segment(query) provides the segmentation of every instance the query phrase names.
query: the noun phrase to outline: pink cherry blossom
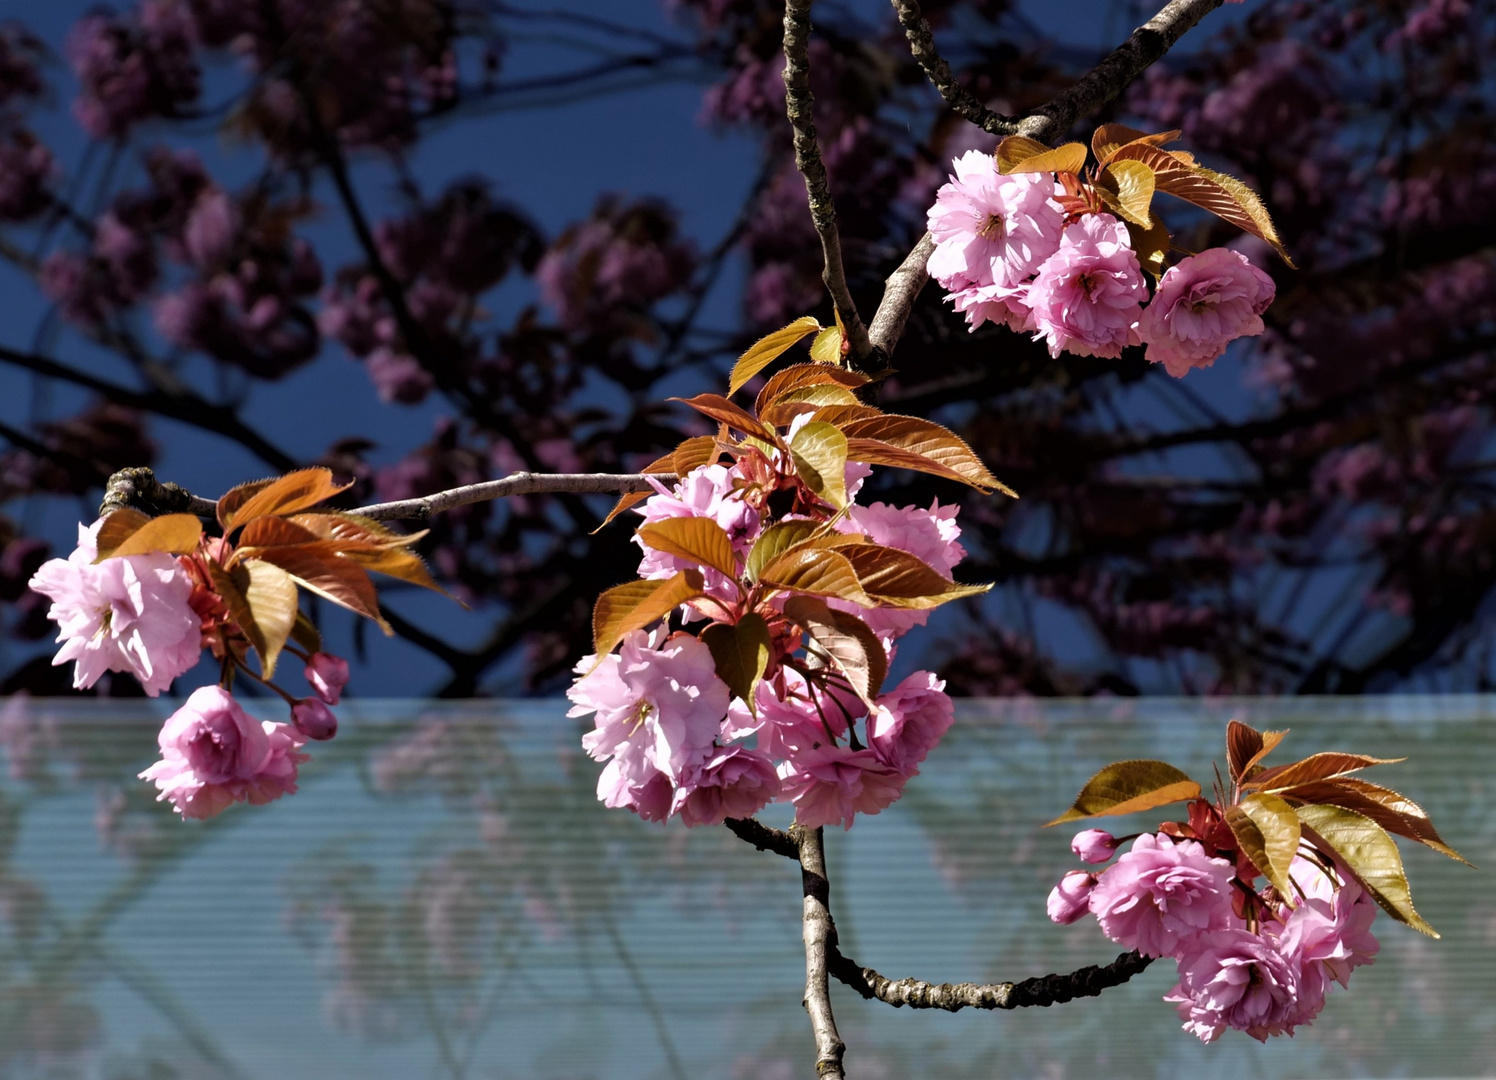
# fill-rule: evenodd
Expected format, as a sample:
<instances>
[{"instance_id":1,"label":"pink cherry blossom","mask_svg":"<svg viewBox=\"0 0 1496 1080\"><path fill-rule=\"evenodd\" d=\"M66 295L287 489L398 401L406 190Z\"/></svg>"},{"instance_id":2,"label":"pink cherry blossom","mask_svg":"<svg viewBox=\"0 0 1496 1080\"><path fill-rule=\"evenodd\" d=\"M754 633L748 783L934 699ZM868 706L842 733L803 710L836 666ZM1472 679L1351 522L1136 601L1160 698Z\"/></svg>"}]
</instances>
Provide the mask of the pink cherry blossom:
<instances>
[{"instance_id":1,"label":"pink cherry blossom","mask_svg":"<svg viewBox=\"0 0 1496 1080\"><path fill-rule=\"evenodd\" d=\"M675 787L668 776L647 764L641 764L629 769L627 758L616 756L605 765L600 776L597 790L599 799L606 807L630 809L645 821L664 821L669 815Z\"/></svg>"},{"instance_id":2,"label":"pink cherry blossom","mask_svg":"<svg viewBox=\"0 0 1496 1080\"><path fill-rule=\"evenodd\" d=\"M1084 862L1098 864L1108 861L1118 846L1117 839L1103 829L1087 829L1076 834L1071 843L1073 853Z\"/></svg>"},{"instance_id":3,"label":"pink cherry blossom","mask_svg":"<svg viewBox=\"0 0 1496 1080\"><path fill-rule=\"evenodd\" d=\"M892 690L880 696L868 718L868 741L881 760L897 771L909 775L917 774L917 767L939 742L953 721L953 704L944 691L945 683L932 672L920 671L908 677Z\"/></svg>"},{"instance_id":4,"label":"pink cherry blossom","mask_svg":"<svg viewBox=\"0 0 1496 1080\"><path fill-rule=\"evenodd\" d=\"M1089 899L1098 881L1094 875L1083 871L1070 871L1065 874L1049 895L1046 907L1048 917L1057 924L1066 925L1076 922L1089 911Z\"/></svg>"},{"instance_id":5,"label":"pink cherry blossom","mask_svg":"<svg viewBox=\"0 0 1496 1080\"><path fill-rule=\"evenodd\" d=\"M1176 842L1164 835L1145 834L1136 838L1131 849L1103 874L1091 898L1091 907L1107 937L1146 956L1174 955L1181 944L1204 932L1225 929L1232 919L1231 896L1232 864L1226 860L1207 857L1201 844L1188 840Z\"/></svg>"},{"instance_id":6,"label":"pink cherry blossom","mask_svg":"<svg viewBox=\"0 0 1496 1080\"><path fill-rule=\"evenodd\" d=\"M675 790L671 808L672 814L678 814L687 826L718 825L728 818L744 818L755 814L776 797L781 786L773 761L766 755L739 745L718 748L712 757Z\"/></svg>"},{"instance_id":7,"label":"pink cherry blossom","mask_svg":"<svg viewBox=\"0 0 1496 1080\"><path fill-rule=\"evenodd\" d=\"M346 660L331 654L318 652L311 655L304 671L304 676L322 701L329 705L339 705L341 693L349 680L349 666Z\"/></svg>"},{"instance_id":8,"label":"pink cherry blossom","mask_svg":"<svg viewBox=\"0 0 1496 1080\"><path fill-rule=\"evenodd\" d=\"M197 689L165 723L158 738L163 759L140 774L141 778L153 781L160 790L159 799L171 801L182 816L202 819L214 816L236 801L260 805L297 791L297 768L308 756L299 752L304 740L292 727L252 720L229 693L216 685Z\"/></svg>"},{"instance_id":9,"label":"pink cherry blossom","mask_svg":"<svg viewBox=\"0 0 1496 1080\"><path fill-rule=\"evenodd\" d=\"M724 740L743 738L756 734L758 749L776 760L813 748L846 736L849 718L857 719L865 710L853 693L833 688L813 691L822 708L817 710L805 679L790 668L781 672L785 696L780 699L770 681L761 682L756 691L756 715L750 715L740 702L734 701L721 735Z\"/></svg>"},{"instance_id":10,"label":"pink cherry blossom","mask_svg":"<svg viewBox=\"0 0 1496 1080\"><path fill-rule=\"evenodd\" d=\"M914 555L948 580L952 578L951 568L965 556L966 550L956 542L962 531L955 521L959 507L953 503L942 508L936 499L927 510L917 507L898 507L878 502L866 507L853 507L836 527L844 533L862 533L873 543L895 548ZM928 621L930 611L898 608L865 608L849 601L829 600L830 607L857 615L888 644L895 638Z\"/></svg>"},{"instance_id":11,"label":"pink cherry blossom","mask_svg":"<svg viewBox=\"0 0 1496 1080\"><path fill-rule=\"evenodd\" d=\"M1292 1034L1296 1024L1306 1022L1300 1015L1298 974L1295 965L1278 950L1271 939L1241 929L1227 929L1197 938L1195 948L1179 959L1179 984L1163 999L1175 1003L1185 1029L1206 1042L1213 1042L1227 1027L1240 1030L1263 1042L1269 1035Z\"/></svg>"},{"instance_id":12,"label":"pink cherry blossom","mask_svg":"<svg viewBox=\"0 0 1496 1080\"><path fill-rule=\"evenodd\" d=\"M66 559L52 559L42 565L28 583L31 589L53 600L47 616L59 624L58 641L63 643L52 663L75 661L74 687L89 688L107 671L131 672L150 696L157 696L196 662L201 651L201 622L189 604L193 584L173 556L161 553L115 557L95 564L98 523L91 527L79 526L78 548Z\"/></svg>"},{"instance_id":13,"label":"pink cherry blossom","mask_svg":"<svg viewBox=\"0 0 1496 1080\"><path fill-rule=\"evenodd\" d=\"M759 515L734 491L734 482L739 479L736 469L718 463L699 467L680 479L671 488L655 481L656 492L637 509L646 525L676 517L703 517L711 519L721 526L740 553L745 553L759 532ZM690 564L682 561L679 566L662 560L671 558L646 548L645 562L641 567L641 576L650 577L644 570L671 567L670 572Z\"/></svg>"},{"instance_id":14,"label":"pink cherry blossom","mask_svg":"<svg viewBox=\"0 0 1496 1080\"><path fill-rule=\"evenodd\" d=\"M946 299L951 302L955 311L964 315L970 331L974 331L987 322L1006 326L1016 332L1034 332L1036 326L1028 298L1030 284L1026 282L1013 285L971 285L948 294Z\"/></svg>"},{"instance_id":15,"label":"pink cherry blossom","mask_svg":"<svg viewBox=\"0 0 1496 1080\"><path fill-rule=\"evenodd\" d=\"M948 290L956 291L971 285L1013 285L1028 277L1059 245L1063 216L1053 198L1053 178L1044 174L999 175L994 157L973 149L954 161L955 175L940 190L928 216L928 227L937 245L928 262L929 274Z\"/></svg>"},{"instance_id":16,"label":"pink cherry blossom","mask_svg":"<svg viewBox=\"0 0 1496 1080\"><path fill-rule=\"evenodd\" d=\"M1339 886L1322 868L1307 860L1296 857L1290 869L1290 877L1301 892L1297 908L1279 913L1284 921L1279 936L1281 951L1301 964L1303 983L1322 997L1331 979L1347 987L1351 970L1373 961L1381 946L1370 930L1379 909L1362 887L1343 870L1339 870Z\"/></svg>"},{"instance_id":17,"label":"pink cherry blossom","mask_svg":"<svg viewBox=\"0 0 1496 1080\"><path fill-rule=\"evenodd\" d=\"M887 765L870 749L854 751L842 746L824 745L818 748L796 752L780 765L779 772L783 782L782 795L795 802L797 823L809 829L839 823L849 830L857 813L874 814L897 800L907 779L906 775Z\"/></svg>"},{"instance_id":18,"label":"pink cherry blossom","mask_svg":"<svg viewBox=\"0 0 1496 1080\"><path fill-rule=\"evenodd\" d=\"M1142 313L1136 330L1147 346L1146 359L1163 363L1171 376L1182 377L1193 367L1209 367L1225 350L1228 343L1240 337L1260 335L1265 329L1261 316L1275 297L1275 285L1272 279L1240 253L1226 248L1213 248L1186 258L1163 274L1153 300Z\"/></svg>"},{"instance_id":19,"label":"pink cherry blossom","mask_svg":"<svg viewBox=\"0 0 1496 1080\"><path fill-rule=\"evenodd\" d=\"M1045 338L1052 358L1066 351L1078 356L1119 357L1124 346L1140 343L1135 327L1148 291L1125 226L1108 213L1087 214L1065 229L1058 250L1041 266L1028 294L1038 338Z\"/></svg>"}]
</instances>

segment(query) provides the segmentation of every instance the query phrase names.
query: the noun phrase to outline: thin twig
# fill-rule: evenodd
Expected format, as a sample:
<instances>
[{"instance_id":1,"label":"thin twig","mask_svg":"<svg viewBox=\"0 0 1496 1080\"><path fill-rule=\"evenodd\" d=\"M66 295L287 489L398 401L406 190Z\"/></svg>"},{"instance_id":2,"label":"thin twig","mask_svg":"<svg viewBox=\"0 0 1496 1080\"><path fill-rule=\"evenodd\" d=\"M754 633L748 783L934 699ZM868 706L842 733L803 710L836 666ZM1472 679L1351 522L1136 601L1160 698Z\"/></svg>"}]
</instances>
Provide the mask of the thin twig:
<instances>
[{"instance_id":1,"label":"thin twig","mask_svg":"<svg viewBox=\"0 0 1496 1080\"><path fill-rule=\"evenodd\" d=\"M1053 974L1016 983L980 984L934 984L914 978L892 980L844 956L833 947L829 962L829 973L868 1000L877 999L895 1007L957 1011L968 1007L992 1010L1007 1010L1031 1006L1045 1007L1083 997L1097 996L1106 989L1126 982L1149 966L1153 959L1134 952L1124 953L1107 966L1089 966L1067 974Z\"/></svg>"},{"instance_id":2,"label":"thin twig","mask_svg":"<svg viewBox=\"0 0 1496 1080\"><path fill-rule=\"evenodd\" d=\"M436 513L457 507L509 496L536 494L578 494L593 493L624 494L652 490L651 480L662 483L674 483L674 474L542 474L518 472L501 479L462 486L423 497L371 505L352 511L358 515L378 521L393 520L425 521Z\"/></svg>"},{"instance_id":3,"label":"thin twig","mask_svg":"<svg viewBox=\"0 0 1496 1080\"><path fill-rule=\"evenodd\" d=\"M948 64L939 54L934 43L932 30L916 0L892 0L893 6L910 46L911 53L946 102L956 114L995 135L1009 135L1018 133L1018 119L993 112L956 80Z\"/></svg>"},{"instance_id":4,"label":"thin twig","mask_svg":"<svg viewBox=\"0 0 1496 1080\"><path fill-rule=\"evenodd\" d=\"M826 873L822 829L810 830L795 824L790 833L797 839L802 876L803 902L802 936L806 959L806 988L803 1003L809 1015L816 1046L816 1074L824 1080L844 1080L842 1065L845 1046L838 1033L830 1002L828 976L829 959L836 954L836 932L829 906L829 883Z\"/></svg>"},{"instance_id":5,"label":"thin twig","mask_svg":"<svg viewBox=\"0 0 1496 1080\"><path fill-rule=\"evenodd\" d=\"M786 112L792 127L796 165L804 178L813 223L821 242L824 266L823 279L846 331L853 361L860 365L872 352L868 333L856 309L846 280L835 210L817 140L808 70L809 18L810 0L787 0L784 21L784 51L786 60L783 76L786 87Z\"/></svg>"}]
</instances>

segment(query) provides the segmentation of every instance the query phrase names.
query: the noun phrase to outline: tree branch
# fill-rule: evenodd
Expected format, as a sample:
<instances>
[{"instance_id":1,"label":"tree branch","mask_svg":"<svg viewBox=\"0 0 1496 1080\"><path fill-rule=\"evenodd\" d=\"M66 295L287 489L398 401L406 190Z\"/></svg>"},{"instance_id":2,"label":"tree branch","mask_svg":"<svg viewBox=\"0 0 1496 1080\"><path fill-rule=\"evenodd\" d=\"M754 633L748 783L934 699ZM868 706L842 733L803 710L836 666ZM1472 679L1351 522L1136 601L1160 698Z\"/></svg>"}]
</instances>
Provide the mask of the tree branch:
<instances>
[{"instance_id":1,"label":"tree branch","mask_svg":"<svg viewBox=\"0 0 1496 1080\"><path fill-rule=\"evenodd\" d=\"M948 64L939 54L934 43L932 30L916 0L892 0L893 6L910 46L911 53L951 109L959 116L995 135L1004 136L1018 133L1018 119L993 112L957 82Z\"/></svg>"},{"instance_id":2,"label":"tree branch","mask_svg":"<svg viewBox=\"0 0 1496 1080\"><path fill-rule=\"evenodd\" d=\"M824 264L823 279L847 334L853 360L861 364L872 351L868 333L857 311L846 280L835 210L827 175L819 150L813 114L813 100L808 78L809 14L811 0L787 0L783 23L785 63L783 77L786 87L786 112L792 128L796 165L804 178L813 223L821 243Z\"/></svg>"},{"instance_id":3,"label":"tree branch","mask_svg":"<svg viewBox=\"0 0 1496 1080\"><path fill-rule=\"evenodd\" d=\"M652 490L651 480L672 484L676 478L673 474L544 474L518 472L501 479L467 485L422 497L367 506L352 512L377 521L394 520L424 521L436 513L462 506L503 497L532 494L593 493L624 494Z\"/></svg>"},{"instance_id":4,"label":"tree branch","mask_svg":"<svg viewBox=\"0 0 1496 1080\"><path fill-rule=\"evenodd\" d=\"M844 1080L842 1062L845 1046L837 1031L829 997L828 968L831 957L837 954L836 933L829 907L829 882L826 876L822 829L808 830L794 824L789 832L798 842L803 894L802 938L806 957L806 988L803 1003L809 1015L816 1046L816 1074L825 1080Z\"/></svg>"},{"instance_id":5,"label":"tree branch","mask_svg":"<svg viewBox=\"0 0 1496 1080\"><path fill-rule=\"evenodd\" d=\"M887 362L903 333L909 315L919 294L928 280L927 264L936 244L927 232L916 244L901 264L886 280L884 294L874 315L869 333L871 345Z\"/></svg>"},{"instance_id":6,"label":"tree branch","mask_svg":"<svg viewBox=\"0 0 1496 1080\"><path fill-rule=\"evenodd\" d=\"M992 1010L1006 1010L1033 1006L1046 1007L1078 998L1096 996L1106 989L1126 982L1149 966L1153 959L1134 952L1124 953L1107 966L1089 966L1067 974L1053 974L1016 983L982 984L933 984L914 978L892 980L842 955L833 945L829 963L829 973L868 1000L877 999L895 1007L957 1011L967 1007Z\"/></svg>"},{"instance_id":7,"label":"tree branch","mask_svg":"<svg viewBox=\"0 0 1496 1080\"><path fill-rule=\"evenodd\" d=\"M752 845L761 851L767 850L787 858L798 861L800 854L800 844L790 833L765 826L754 818L740 819L729 818L724 823L727 829L739 838Z\"/></svg>"}]
</instances>

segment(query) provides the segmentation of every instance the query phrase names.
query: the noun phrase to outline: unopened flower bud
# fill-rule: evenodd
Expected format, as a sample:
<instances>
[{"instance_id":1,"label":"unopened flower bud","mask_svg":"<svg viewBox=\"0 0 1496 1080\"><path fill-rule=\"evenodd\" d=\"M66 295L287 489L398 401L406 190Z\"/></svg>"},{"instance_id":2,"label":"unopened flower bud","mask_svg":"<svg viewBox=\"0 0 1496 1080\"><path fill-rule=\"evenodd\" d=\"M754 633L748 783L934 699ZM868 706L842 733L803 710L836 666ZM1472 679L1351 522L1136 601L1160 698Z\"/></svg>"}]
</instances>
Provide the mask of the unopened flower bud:
<instances>
[{"instance_id":1,"label":"unopened flower bud","mask_svg":"<svg viewBox=\"0 0 1496 1080\"><path fill-rule=\"evenodd\" d=\"M335 736L337 729L337 718L327 704L317 698L308 698L297 701L292 708L293 723L297 730L310 739L320 741L328 740Z\"/></svg>"},{"instance_id":2,"label":"unopened flower bud","mask_svg":"<svg viewBox=\"0 0 1496 1080\"><path fill-rule=\"evenodd\" d=\"M1075 922L1089 911L1089 897L1097 882L1096 877L1088 872L1069 871L1050 893L1047 903L1047 914L1052 921L1061 925Z\"/></svg>"},{"instance_id":3,"label":"unopened flower bud","mask_svg":"<svg viewBox=\"0 0 1496 1080\"><path fill-rule=\"evenodd\" d=\"M1087 829L1076 834L1072 841L1071 848L1075 855L1085 863L1102 863L1108 861L1118 846L1117 839L1103 829Z\"/></svg>"},{"instance_id":4,"label":"unopened flower bud","mask_svg":"<svg viewBox=\"0 0 1496 1080\"><path fill-rule=\"evenodd\" d=\"M346 660L331 654L319 652L311 656L304 672L305 679L315 690L319 698L328 705L335 705L339 703L341 693L349 679L349 666Z\"/></svg>"}]
</instances>

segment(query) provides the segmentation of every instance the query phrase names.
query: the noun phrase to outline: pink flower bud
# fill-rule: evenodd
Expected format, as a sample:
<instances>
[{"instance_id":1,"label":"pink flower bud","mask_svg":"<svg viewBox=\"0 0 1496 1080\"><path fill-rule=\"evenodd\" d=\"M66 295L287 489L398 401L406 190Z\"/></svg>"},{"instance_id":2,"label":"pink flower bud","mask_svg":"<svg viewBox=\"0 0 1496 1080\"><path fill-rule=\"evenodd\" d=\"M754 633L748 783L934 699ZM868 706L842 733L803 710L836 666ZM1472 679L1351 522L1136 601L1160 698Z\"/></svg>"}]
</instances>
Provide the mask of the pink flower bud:
<instances>
[{"instance_id":1,"label":"pink flower bud","mask_svg":"<svg viewBox=\"0 0 1496 1080\"><path fill-rule=\"evenodd\" d=\"M1071 848L1075 855L1085 863L1103 863L1109 860L1118 845L1118 841L1109 833L1100 829L1087 829L1076 834L1072 841Z\"/></svg>"},{"instance_id":2,"label":"pink flower bud","mask_svg":"<svg viewBox=\"0 0 1496 1080\"><path fill-rule=\"evenodd\" d=\"M293 723L297 730L310 739L321 741L333 738L337 730L337 720L335 715L325 703L317 698L308 698L297 701L292 708Z\"/></svg>"},{"instance_id":3,"label":"pink flower bud","mask_svg":"<svg viewBox=\"0 0 1496 1080\"><path fill-rule=\"evenodd\" d=\"M1096 877L1088 872L1069 871L1050 893L1047 903L1048 918L1061 925L1075 922L1088 912L1090 895L1097 882Z\"/></svg>"},{"instance_id":4,"label":"pink flower bud","mask_svg":"<svg viewBox=\"0 0 1496 1080\"><path fill-rule=\"evenodd\" d=\"M346 660L331 654L319 652L311 656L304 672L305 678L314 689L320 699L328 705L335 705L339 703L341 693L349 679L349 666Z\"/></svg>"}]
</instances>

